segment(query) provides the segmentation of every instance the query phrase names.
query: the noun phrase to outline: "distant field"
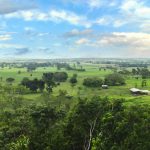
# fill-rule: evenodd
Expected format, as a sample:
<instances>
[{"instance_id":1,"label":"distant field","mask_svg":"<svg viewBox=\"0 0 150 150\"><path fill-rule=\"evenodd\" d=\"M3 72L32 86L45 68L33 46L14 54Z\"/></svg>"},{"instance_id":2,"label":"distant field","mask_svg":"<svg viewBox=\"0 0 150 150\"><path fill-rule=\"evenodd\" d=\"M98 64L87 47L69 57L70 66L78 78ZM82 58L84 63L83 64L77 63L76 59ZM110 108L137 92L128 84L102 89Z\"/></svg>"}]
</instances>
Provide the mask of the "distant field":
<instances>
[{"instance_id":1,"label":"distant field","mask_svg":"<svg viewBox=\"0 0 150 150\"><path fill-rule=\"evenodd\" d=\"M97 88L89 88L85 87L82 85L83 81L84 78L89 77L99 77L103 79L106 75L112 73L112 70L108 69L104 70L104 69L99 70L100 65L98 64L90 64L85 63L87 64L82 64L83 68L87 69L86 70L85 72L73 71L67 71L64 69L58 70L60 71L64 71L68 73L69 77L67 82L62 82L59 86L55 87L53 91L53 95L58 95L59 90L66 90L68 95L72 96L83 97L87 97L89 98L95 96L108 97L112 99L115 98L125 98L129 104L136 103L143 103L150 104L150 96L134 96L130 93L129 89L136 86L137 84L137 88L141 88L141 85L142 79L138 79L138 80L130 76L126 77L126 85L124 86L112 86L108 88L110 89L101 89L101 87ZM35 71L31 73L27 72L26 68L11 68L11 69L4 67L6 68L0 68L0 77L2 77L2 84L6 83L6 78L11 77L15 78L15 82L12 84L16 85L19 84L21 80L25 77L27 77L31 79L37 78L41 78L43 73L46 72L54 72L58 71L56 67L37 68L36 71ZM78 83L73 88L69 82L69 78L75 73L78 75L77 80L78 78ZM41 96L38 92L37 94L30 94L24 95L24 97L31 100L33 99L37 99ZM147 87L144 88L150 90L150 81L147 80ZM18 74L18 71L21 71L21 74Z\"/></svg>"}]
</instances>

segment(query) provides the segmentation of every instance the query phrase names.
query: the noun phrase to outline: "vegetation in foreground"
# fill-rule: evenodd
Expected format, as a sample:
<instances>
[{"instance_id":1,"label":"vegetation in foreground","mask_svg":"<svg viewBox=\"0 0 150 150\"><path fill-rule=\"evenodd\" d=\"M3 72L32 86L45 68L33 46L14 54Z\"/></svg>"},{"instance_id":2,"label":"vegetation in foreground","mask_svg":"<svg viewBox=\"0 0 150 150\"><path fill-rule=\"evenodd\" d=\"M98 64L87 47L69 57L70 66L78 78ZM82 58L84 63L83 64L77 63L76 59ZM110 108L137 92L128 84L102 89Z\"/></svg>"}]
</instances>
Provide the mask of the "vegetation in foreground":
<instances>
[{"instance_id":1,"label":"vegetation in foreground","mask_svg":"<svg viewBox=\"0 0 150 150\"><path fill-rule=\"evenodd\" d=\"M75 105L71 100L68 104L68 100L62 93L61 96L55 97L50 97L46 94L46 102L43 98L44 103L39 105L35 104L32 104L28 106L24 106L24 101L19 98L14 101L6 100L5 103L7 103L7 109L1 110L0 149L17 150L48 150L72 150L97 150L101 149L108 150L128 150L126 149L135 150L148 150L150 147L150 141L149 143L150 135L149 125L150 117L150 107L146 105L134 105L127 107L123 104L124 100L118 100L110 101L109 99L105 98L102 99L98 97L92 98L91 100L81 99L77 100Z\"/></svg>"}]
</instances>

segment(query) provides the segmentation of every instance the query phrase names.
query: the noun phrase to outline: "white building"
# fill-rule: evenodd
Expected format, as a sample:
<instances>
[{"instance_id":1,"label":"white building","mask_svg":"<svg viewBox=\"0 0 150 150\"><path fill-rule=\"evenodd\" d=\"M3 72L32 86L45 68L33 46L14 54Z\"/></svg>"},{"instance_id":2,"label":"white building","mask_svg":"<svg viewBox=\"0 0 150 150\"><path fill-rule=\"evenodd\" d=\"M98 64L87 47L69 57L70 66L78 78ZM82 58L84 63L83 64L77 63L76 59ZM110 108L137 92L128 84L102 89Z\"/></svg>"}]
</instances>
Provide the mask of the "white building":
<instances>
[{"instance_id":1,"label":"white building","mask_svg":"<svg viewBox=\"0 0 150 150\"><path fill-rule=\"evenodd\" d=\"M134 94L144 94L149 95L150 93L150 91L148 90L142 90L135 88L131 88L130 91Z\"/></svg>"},{"instance_id":2,"label":"white building","mask_svg":"<svg viewBox=\"0 0 150 150\"><path fill-rule=\"evenodd\" d=\"M103 90L104 89L108 89L108 85L102 85Z\"/></svg>"}]
</instances>

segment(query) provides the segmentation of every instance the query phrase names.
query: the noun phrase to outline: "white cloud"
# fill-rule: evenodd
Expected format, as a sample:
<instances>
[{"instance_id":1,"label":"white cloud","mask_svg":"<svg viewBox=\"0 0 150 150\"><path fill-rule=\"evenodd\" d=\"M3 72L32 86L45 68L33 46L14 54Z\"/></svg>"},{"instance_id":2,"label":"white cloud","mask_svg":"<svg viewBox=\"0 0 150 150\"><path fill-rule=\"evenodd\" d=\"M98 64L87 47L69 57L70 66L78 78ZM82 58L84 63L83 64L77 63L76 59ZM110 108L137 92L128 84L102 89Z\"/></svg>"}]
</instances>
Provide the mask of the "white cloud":
<instances>
[{"instance_id":1,"label":"white cloud","mask_svg":"<svg viewBox=\"0 0 150 150\"><path fill-rule=\"evenodd\" d=\"M104 7L113 7L117 5L118 4L118 0L110 0L112 1L108 0L63 0L67 3L71 3L75 5L85 5L92 9L92 10L97 9Z\"/></svg>"},{"instance_id":2,"label":"white cloud","mask_svg":"<svg viewBox=\"0 0 150 150\"><path fill-rule=\"evenodd\" d=\"M34 31L36 30L32 27L25 27L24 30L27 31Z\"/></svg>"},{"instance_id":3,"label":"white cloud","mask_svg":"<svg viewBox=\"0 0 150 150\"><path fill-rule=\"evenodd\" d=\"M109 23L113 20L112 19L111 17L100 17L102 18L98 18L95 22L96 24L101 25L106 25L111 24Z\"/></svg>"},{"instance_id":4,"label":"white cloud","mask_svg":"<svg viewBox=\"0 0 150 150\"><path fill-rule=\"evenodd\" d=\"M79 45L88 44L89 42L89 40L85 38L80 38L82 39L77 40L75 43Z\"/></svg>"},{"instance_id":5,"label":"white cloud","mask_svg":"<svg viewBox=\"0 0 150 150\"><path fill-rule=\"evenodd\" d=\"M150 19L150 7L146 5L145 1L146 2L147 1L133 0L124 0L120 8L123 14L128 16L132 18L132 16L135 20L135 18L139 20L140 19L144 19L142 18L149 19Z\"/></svg>"},{"instance_id":6,"label":"white cloud","mask_svg":"<svg viewBox=\"0 0 150 150\"><path fill-rule=\"evenodd\" d=\"M125 19L125 21L123 20L114 20L113 25L115 27L120 27L128 23L127 22Z\"/></svg>"},{"instance_id":7,"label":"white cloud","mask_svg":"<svg viewBox=\"0 0 150 150\"><path fill-rule=\"evenodd\" d=\"M150 33L150 21L148 22L146 22L140 25L140 29L144 32L146 32Z\"/></svg>"},{"instance_id":8,"label":"white cloud","mask_svg":"<svg viewBox=\"0 0 150 150\"><path fill-rule=\"evenodd\" d=\"M139 27L143 24L147 24L147 23L150 19L150 7L146 4L146 0L140 1L142 0L123 0L120 5L120 6L118 5L119 8L117 9L119 10L117 15L112 15L112 18L114 18L112 22L114 27L119 27L123 26L127 24L133 26L133 25L137 27Z\"/></svg>"},{"instance_id":9,"label":"white cloud","mask_svg":"<svg viewBox=\"0 0 150 150\"><path fill-rule=\"evenodd\" d=\"M135 10L135 14L140 17L150 19L150 7L143 6L140 8Z\"/></svg>"},{"instance_id":10,"label":"white cloud","mask_svg":"<svg viewBox=\"0 0 150 150\"><path fill-rule=\"evenodd\" d=\"M14 49L19 48L23 48L25 46L22 45L9 43L0 43L0 49L12 49L13 48Z\"/></svg>"},{"instance_id":11,"label":"white cloud","mask_svg":"<svg viewBox=\"0 0 150 150\"><path fill-rule=\"evenodd\" d=\"M111 49L112 53L114 49L115 50L119 50L119 53L123 53L129 56L129 55L133 54L140 57L140 54L143 58L145 53L150 55L150 34L141 32L138 33L134 32L112 32L114 33L104 34L99 35L99 37L95 38L88 38L88 40L85 36L85 38L77 39L79 40L75 41L75 44L83 46L88 46L93 47L94 50L96 48L101 49ZM147 55L144 56L147 57Z\"/></svg>"},{"instance_id":12,"label":"white cloud","mask_svg":"<svg viewBox=\"0 0 150 150\"><path fill-rule=\"evenodd\" d=\"M57 22L62 21L66 21L70 23L71 24L81 26L85 26L87 28L91 27L92 24L88 20L85 16L80 16L72 12L63 10L51 10L50 13L49 11L50 19Z\"/></svg>"},{"instance_id":13,"label":"white cloud","mask_svg":"<svg viewBox=\"0 0 150 150\"><path fill-rule=\"evenodd\" d=\"M125 11L128 12L129 12L138 8L139 8L140 5L139 4L137 1L138 0L124 0L120 8Z\"/></svg>"},{"instance_id":14,"label":"white cloud","mask_svg":"<svg viewBox=\"0 0 150 150\"><path fill-rule=\"evenodd\" d=\"M73 25L79 26L83 26L87 28L91 27L92 25L92 24L85 16L81 16L69 11L63 10L57 10L53 9L47 12L42 12L38 10L26 11L20 11L4 15L4 18L10 19L13 18L24 19L26 21L30 21L34 20L41 21L51 21L59 23L60 22L67 22Z\"/></svg>"},{"instance_id":15,"label":"white cloud","mask_svg":"<svg viewBox=\"0 0 150 150\"><path fill-rule=\"evenodd\" d=\"M149 50L150 48L150 34L146 33L142 33L128 32L129 33L123 32L115 32L109 35L104 36L98 41L97 42L98 44L102 44L104 46L109 46L122 47L126 47L130 49L131 50L135 50L133 49L140 50Z\"/></svg>"},{"instance_id":16,"label":"white cloud","mask_svg":"<svg viewBox=\"0 0 150 150\"><path fill-rule=\"evenodd\" d=\"M2 34L4 35L0 35L0 41L5 41L13 39L12 38L10 34Z\"/></svg>"},{"instance_id":17,"label":"white cloud","mask_svg":"<svg viewBox=\"0 0 150 150\"><path fill-rule=\"evenodd\" d=\"M83 30L74 29L72 30L71 31L64 34L63 36L68 38L73 37L78 37L87 36L91 36L93 34L93 30L89 29Z\"/></svg>"},{"instance_id":18,"label":"white cloud","mask_svg":"<svg viewBox=\"0 0 150 150\"><path fill-rule=\"evenodd\" d=\"M97 19L93 24L96 24L102 26L110 26L111 24L111 26L116 28L121 27L128 23L128 21L126 20L121 19L120 17L112 16L104 16L102 17Z\"/></svg>"},{"instance_id":19,"label":"white cloud","mask_svg":"<svg viewBox=\"0 0 150 150\"><path fill-rule=\"evenodd\" d=\"M20 11L4 15L4 18L9 19L13 18L24 19L26 21L30 21L34 20L41 21L46 21L50 19L47 13L44 13L37 10L34 10L30 11Z\"/></svg>"},{"instance_id":20,"label":"white cloud","mask_svg":"<svg viewBox=\"0 0 150 150\"><path fill-rule=\"evenodd\" d=\"M103 0L87 0L87 4L92 8L98 8L102 6L104 2Z\"/></svg>"}]
</instances>

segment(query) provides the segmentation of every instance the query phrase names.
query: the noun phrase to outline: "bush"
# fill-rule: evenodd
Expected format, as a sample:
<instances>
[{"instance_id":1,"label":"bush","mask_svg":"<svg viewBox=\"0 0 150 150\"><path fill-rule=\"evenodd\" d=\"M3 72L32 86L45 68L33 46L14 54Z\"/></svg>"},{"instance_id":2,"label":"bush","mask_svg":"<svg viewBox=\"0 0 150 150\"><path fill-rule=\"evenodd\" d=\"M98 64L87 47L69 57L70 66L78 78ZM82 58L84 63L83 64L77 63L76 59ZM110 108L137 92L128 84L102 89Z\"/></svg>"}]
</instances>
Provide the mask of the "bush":
<instances>
[{"instance_id":1,"label":"bush","mask_svg":"<svg viewBox=\"0 0 150 150\"><path fill-rule=\"evenodd\" d=\"M70 83L73 84L77 83L77 79L73 77L71 78L70 79Z\"/></svg>"},{"instance_id":2,"label":"bush","mask_svg":"<svg viewBox=\"0 0 150 150\"><path fill-rule=\"evenodd\" d=\"M15 79L11 77L10 77L6 79L6 82L11 83L15 81Z\"/></svg>"},{"instance_id":3,"label":"bush","mask_svg":"<svg viewBox=\"0 0 150 150\"><path fill-rule=\"evenodd\" d=\"M70 79L70 83L73 84L77 83L77 74L73 74L73 75Z\"/></svg>"},{"instance_id":4,"label":"bush","mask_svg":"<svg viewBox=\"0 0 150 150\"><path fill-rule=\"evenodd\" d=\"M65 82L67 80L68 76L69 75L65 72L55 72L54 75L54 80L57 82Z\"/></svg>"},{"instance_id":5,"label":"bush","mask_svg":"<svg viewBox=\"0 0 150 150\"><path fill-rule=\"evenodd\" d=\"M83 84L84 86L91 87L99 87L103 84L103 80L99 78L86 78L85 80L84 78Z\"/></svg>"},{"instance_id":6,"label":"bush","mask_svg":"<svg viewBox=\"0 0 150 150\"><path fill-rule=\"evenodd\" d=\"M124 85L125 84L125 80L122 75L118 73L113 73L115 74L110 74L105 77L105 84L112 86L120 85Z\"/></svg>"}]
</instances>

